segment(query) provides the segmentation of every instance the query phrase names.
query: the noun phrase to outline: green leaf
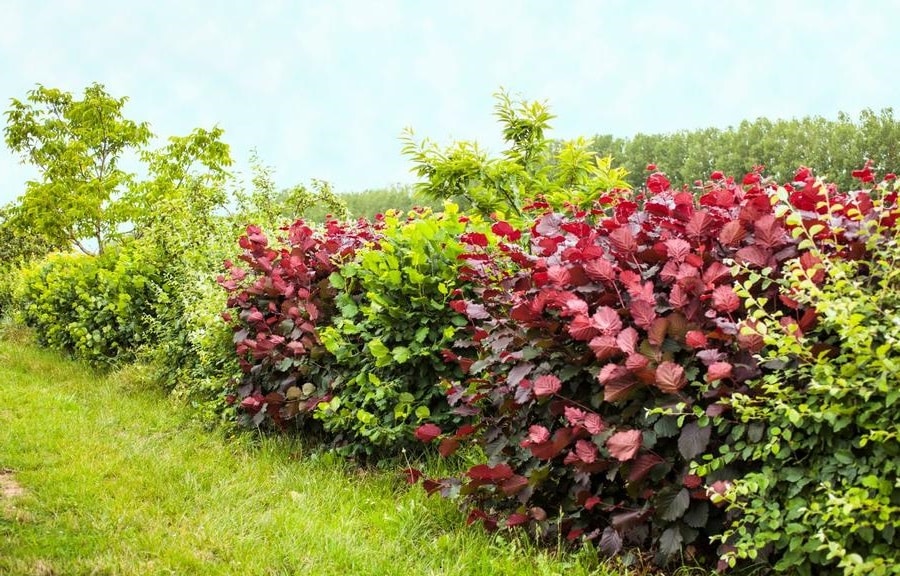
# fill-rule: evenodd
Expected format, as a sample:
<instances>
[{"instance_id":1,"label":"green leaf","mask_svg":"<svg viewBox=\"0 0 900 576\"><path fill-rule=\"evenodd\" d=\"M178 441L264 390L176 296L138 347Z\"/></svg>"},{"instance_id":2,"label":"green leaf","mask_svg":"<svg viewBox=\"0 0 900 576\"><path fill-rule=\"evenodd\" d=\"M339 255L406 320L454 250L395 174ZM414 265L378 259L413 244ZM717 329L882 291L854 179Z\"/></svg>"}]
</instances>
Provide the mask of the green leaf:
<instances>
[{"instance_id":1,"label":"green leaf","mask_svg":"<svg viewBox=\"0 0 900 576\"><path fill-rule=\"evenodd\" d=\"M372 356L378 360L380 360L390 356L390 351L384 344L380 339L376 338L371 340L367 343L367 347Z\"/></svg>"},{"instance_id":2,"label":"green leaf","mask_svg":"<svg viewBox=\"0 0 900 576\"><path fill-rule=\"evenodd\" d=\"M410 352L408 348L402 346L398 346L393 349L392 354L394 361L400 364L405 363L410 357Z\"/></svg>"},{"instance_id":3,"label":"green leaf","mask_svg":"<svg viewBox=\"0 0 900 576\"><path fill-rule=\"evenodd\" d=\"M340 290L344 290L346 286L344 277L338 272L332 272L329 276L329 281L332 286Z\"/></svg>"}]
</instances>

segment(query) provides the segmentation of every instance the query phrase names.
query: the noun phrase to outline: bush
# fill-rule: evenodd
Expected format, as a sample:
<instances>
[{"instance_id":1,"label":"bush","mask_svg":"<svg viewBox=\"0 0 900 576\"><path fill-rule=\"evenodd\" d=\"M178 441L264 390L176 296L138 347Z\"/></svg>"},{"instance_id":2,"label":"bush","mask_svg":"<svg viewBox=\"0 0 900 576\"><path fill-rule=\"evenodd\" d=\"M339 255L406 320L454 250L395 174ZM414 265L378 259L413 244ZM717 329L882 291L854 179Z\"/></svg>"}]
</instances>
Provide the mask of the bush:
<instances>
[{"instance_id":1,"label":"bush","mask_svg":"<svg viewBox=\"0 0 900 576\"><path fill-rule=\"evenodd\" d=\"M750 392L749 384L762 373L754 355L764 343L733 287L736 280L754 282L765 270L775 279L784 263L800 255L809 266L809 246L789 232L799 224L785 222L773 211L770 197L777 188L754 171L739 183L719 173L693 193L672 190L664 174L650 174L647 198L611 199L611 204L569 214L543 213L529 230L517 230L502 221L493 226L507 240L499 250L477 250L468 258L475 263L467 279L480 286L477 299L457 301L454 305L470 318L470 353L460 360L470 373L448 391L452 404L473 419L454 431L432 429L425 439L440 438L445 454L462 441L474 441L485 450L486 458L459 477L428 480L426 488L448 495L462 494L472 506L470 521L480 520L490 527L532 524L545 539L594 540L604 553L615 554L628 545L655 551L660 564L685 554L712 562L716 556L709 543L725 529L726 515L708 502L708 487L716 489L754 463L735 459L728 466L700 468L707 454L737 449L729 444L732 424L723 399ZM779 297L778 284L760 282L750 287L750 294L806 331L816 315ZM791 201L816 203L817 193L801 170ZM844 201L842 210L867 211L864 197Z\"/></svg>"},{"instance_id":2,"label":"bush","mask_svg":"<svg viewBox=\"0 0 900 576\"><path fill-rule=\"evenodd\" d=\"M251 225L239 241L243 253L238 257L247 264L247 269L227 261L228 275L219 277L218 281L228 294L226 319L234 325L233 341L243 376L232 400L240 405L243 423L258 426L268 422L284 429L291 421L299 428L309 428L312 419L302 417L311 413L322 402L329 402L334 396L333 386L341 373L333 363L325 361L328 353L318 337L317 326L328 321L335 313L335 298L337 291L329 278L342 262L349 261L364 243L375 241L377 229L364 220L351 225L330 221L319 230L299 220L282 230L287 237L278 239L279 247L273 248L260 228Z\"/></svg>"},{"instance_id":3,"label":"bush","mask_svg":"<svg viewBox=\"0 0 900 576\"><path fill-rule=\"evenodd\" d=\"M707 467L714 468L739 460L753 463L753 471L736 479L724 497L734 518L722 538L728 545L724 558L731 566L739 562L769 560L779 570L798 574L897 575L900 565L897 530L900 526L900 432L897 415L900 374L900 245L896 221L900 214L895 193L878 186L874 191L857 192L854 197L824 193L817 204L791 205L784 193L778 210L797 227L801 240L811 249L799 259L790 261L785 276L776 281L782 294L789 295L793 305L815 311L817 325L800 328L759 300L748 298L749 313L759 321L758 331L764 334L766 347L761 356L764 367L771 367L762 379L752 382L748 393L733 396L728 403L740 425L732 429L726 449ZM745 430L763 441L745 444ZM848 201L862 206L857 211L847 210ZM859 253L861 260L846 259Z\"/></svg>"},{"instance_id":4,"label":"bush","mask_svg":"<svg viewBox=\"0 0 900 576\"><path fill-rule=\"evenodd\" d=\"M333 357L328 359L339 367L342 379L334 388L332 401L320 405L316 415L348 452L372 455L375 451L395 452L410 445L416 425L427 419L440 424L450 424L458 419L450 414L440 381L462 376L455 364L444 362L441 350L452 347L465 318L447 304L465 288L459 278L460 256L466 249L465 240L487 242L486 229L479 221L460 216L457 206L448 203L442 213L410 212L407 219L390 210L384 217L377 241L360 249L352 260L345 262L331 277L332 285L338 289L336 298L337 314L319 330L320 338Z\"/></svg>"},{"instance_id":5,"label":"bush","mask_svg":"<svg viewBox=\"0 0 900 576\"><path fill-rule=\"evenodd\" d=\"M130 243L106 250L102 256L55 254L24 269L16 296L26 324L36 329L37 338L42 344L66 351L93 364L110 364L133 359L136 347L148 341L149 336L148 321L154 307L154 299L159 290L160 272L158 264L134 244Z\"/></svg>"}]
</instances>

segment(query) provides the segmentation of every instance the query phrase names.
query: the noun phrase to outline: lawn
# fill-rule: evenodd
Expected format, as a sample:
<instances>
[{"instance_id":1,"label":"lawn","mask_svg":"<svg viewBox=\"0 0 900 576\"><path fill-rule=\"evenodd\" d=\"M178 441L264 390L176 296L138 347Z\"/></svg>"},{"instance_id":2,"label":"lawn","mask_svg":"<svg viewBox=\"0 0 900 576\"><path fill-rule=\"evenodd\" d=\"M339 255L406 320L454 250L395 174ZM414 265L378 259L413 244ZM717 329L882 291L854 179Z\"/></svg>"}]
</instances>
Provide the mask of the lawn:
<instances>
[{"instance_id":1,"label":"lawn","mask_svg":"<svg viewBox=\"0 0 900 576\"><path fill-rule=\"evenodd\" d=\"M592 553L562 554L537 550L522 539L488 535L479 529L465 528L462 515L451 502L426 497L420 489L407 487L398 473L359 470L327 456L316 456L295 440L244 435L229 439L192 421L189 408L177 404L142 378L139 370L130 369L106 376L36 347L20 335L0 340L0 575L108 575L203 574L277 575L298 574L382 575L623 574L598 563Z\"/></svg>"}]
</instances>

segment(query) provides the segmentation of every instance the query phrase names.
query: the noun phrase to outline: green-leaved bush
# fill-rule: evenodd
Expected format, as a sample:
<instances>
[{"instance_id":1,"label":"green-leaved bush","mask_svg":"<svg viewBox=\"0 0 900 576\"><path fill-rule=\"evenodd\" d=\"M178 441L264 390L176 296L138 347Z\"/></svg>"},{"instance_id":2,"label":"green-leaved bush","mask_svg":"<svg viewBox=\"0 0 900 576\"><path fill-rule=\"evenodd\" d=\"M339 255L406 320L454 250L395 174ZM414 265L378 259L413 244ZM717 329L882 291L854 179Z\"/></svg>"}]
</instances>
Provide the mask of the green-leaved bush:
<instances>
[{"instance_id":1,"label":"green-leaved bush","mask_svg":"<svg viewBox=\"0 0 900 576\"><path fill-rule=\"evenodd\" d=\"M378 239L357 251L354 259L343 264L329 279L338 291L335 301L338 312L320 331L320 337L342 373L343 380L330 402L320 404L316 417L322 420L325 430L348 442L351 451L369 453L379 449L395 449L411 440L413 429L425 420L448 425L456 419L451 415L440 381L461 377L458 366L445 361L441 351L451 348L466 320L449 306L450 299L460 295L463 285L459 272L463 263L459 258L466 250L465 239L476 237L486 242L490 231L478 217L463 217L455 204L447 203L443 212L411 211L405 216L391 210L384 216Z\"/></svg>"},{"instance_id":2,"label":"green-leaved bush","mask_svg":"<svg viewBox=\"0 0 900 576\"><path fill-rule=\"evenodd\" d=\"M900 573L900 364L900 232L897 227L897 192L881 186L870 192L858 192L853 200L862 208L850 210L852 225L842 228L810 223L810 213L789 204L783 189L777 211L792 226L807 254L791 263L777 283L780 292L796 308L816 311L817 325L806 330L752 296L753 284L773 281L765 277L747 278L740 290L766 346L759 357L766 374L745 393L737 393L728 401L739 424L732 429L731 438L710 466L750 464L752 471L736 479L725 495L733 521L723 536L729 564L766 560L773 561L777 571L792 574L888 575ZM825 222L847 211L846 200L831 195L815 203ZM748 431L758 441L745 442Z\"/></svg>"},{"instance_id":3,"label":"green-leaved bush","mask_svg":"<svg viewBox=\"0 0 900 576\"><path fill-rule=\"evenodd\" d=\"M100 257L81 254L53 254L23 270L15 298L25 324L34 328L38 339L42 344L66 351L93 364L105 365L132 359L137 346L146 342L150 334L147 315L152 311L160 280L159 264L133 242L109 248Z\"/></svg>"}]
</instances>

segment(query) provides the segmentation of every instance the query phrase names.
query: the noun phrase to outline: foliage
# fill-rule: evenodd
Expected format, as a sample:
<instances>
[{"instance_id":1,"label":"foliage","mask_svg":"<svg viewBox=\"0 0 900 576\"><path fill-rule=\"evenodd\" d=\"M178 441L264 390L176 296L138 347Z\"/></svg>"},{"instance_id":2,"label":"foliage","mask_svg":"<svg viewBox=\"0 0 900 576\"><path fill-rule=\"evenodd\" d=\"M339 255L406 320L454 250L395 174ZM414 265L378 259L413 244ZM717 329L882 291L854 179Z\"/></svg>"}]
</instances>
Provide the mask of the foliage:
<instances>
[{"instance_id":1,"label":"foliage","mask_svg":"<svg viewBox=\"0 0 900 576\"><path fill-rule=\"evenodd\" d=\"M28 228L23 221L16 205L10 205L0 209L0 316L6 315L11 309L13 302L13 290L20 268L34 260L42 257L59 247L54 245L45 237Z\"/></svg>"},{"instance_id":2,"label":"foliage","mask_svg":"<svg viewBox=\"0 0 900 576\"><path fill-rule=\"evenodd\" d=\"M263 164L254 151L251 156L252 179L249 192L240 190L235 193L243 226L248 222L254 222L259 226L266 229L276 229L300 218L322 222L329 219L343 220L349 217L346 201L335 193L328 182L313 179L310 188L300 185L279 191L274 181L274 169Z\"/></svg>"},{"instance_id":3,"label":"foliage","mask_svg":"<svg viewBox=\"0 0 900 576\"><path fill-rule=\"evenodd\" d=\"M810 251L788 263L786 275L774 281L796 306L814 311L818 323L802 329L749 294L751 278L742 287L750 315L758 320L757 331L764 335L763 366L770 368L761 379L752 383L749 393L732 396L729 403L740 426L734 428L727 446L706 468L720 467L736 460L753 462L753 471L737 479L724 497L735 519L722 537L729 545L724 559L733 565L739 561L770 560L778 570L799 574L895 575L900 565L896 533L900 525L900 436L896 411L900 393L896 386L900 373L898 330L900 320L900 245L896 223L900 213L895 186L892 192L882 183L874 189L843 196L823 189L816 202L790 202L788 192L781 191L779 209ZM856 174L865 181L873 177L868 167ZM744 430L762 441L745 443ZM764 274L756 283L773 281Z\"/></svg>"},{"instance_id":4,"label":"foliage","mask_svg":"<svg viewBox=\"0 0 900 576\"><path fill-rule=\"evenodd\" d=\"M228 294L227 306L237 315L226 313L225 318L235 326L233 339L243 376L235 398L241 407L245 422L260 426L267 420L283 428L291 420L299 420L299 426L310 425L309 419L296 417L313 411L319 403L331 400L337 375L331 363L322 361L328 353L318 338L317 326L329 320L335 312L335 289L329 279L341 263L350 260L359 248L376 238L376 230L366 221L351 223L327 222L323 229L315 229L299 220L281 230L287 234L273 247L258 226L249 226L239 242L243 251L239 258L246 264L247 269L227 261L228 275L219 277L218 281Z\"/></svg>"},{"instance_id":5,"label":"foliage","mask_svg":"<svg viewBox=\"0 0 900 576\"><path fill-rule=\"evenodd\" d=\"M457 141L443 150L428 139L416 144L411 130L404 135L404 152L414 163L414 172L425 181L416 185L417 193L432 199L463 199L473 210L485 216L496 214L515 223L526 222L525 208L536 200L546 201L558 211L570 205L585 209L602 197L628 188L625 170L612 167L612 159L600 157L590 149L587 141L582 138L555 146L545 135L553 118L546 105L539 102L513 101L506 92L498 92L495 113L503 127L503 138L509 145L500 158L490 158L475 142Z\"/></svg>"},{"instance_id":6,"label":"foliage","mask_svg":"<svg viewBox=\"0 0 900 576\"><path fill-rule=\"evenodd\" d=\"M133 358L136 346L148 341L149 333L146 314L152 307L161 279L157 263L133 243L110 248L99 256L68 254L55 254L24 269L16 295L25 323L35 328L39 343L66 351L95 364L107 364Z\"/></svg>"},{"instance_id":7,"label":"foliage","mask_svg":"<svg viewBox=\"0 0 900 576\"><path fill-rule=\"evenodd\" d=\"M413 211L405 217L391 210L383 217L377 240L357 251L353 259L344 263L329 279L338 292L335 301L338 313L319 329L319 336L341 371L342 383L333 387L333 398L319 407L316 414L330 433L352 453L396 452L411 443L415 427L426 419L439 424L451 424L457 419L450 414L439 380L461 376L455 365L446 363L440 353L452 345L465 318L448 305L452 297L466 288L459 279L460 257L467 249L466 241L486 239L487 228L476 219L461 217L456 206L448 202L443 212Z\"/></svg>"},{"instance_id":8,"label":"foliage","mask_svg":"<svg viewBox=\"0 0 900 576\"><path fill-rule=\"evenodd\" d=\"M94 84L85 89L83 99L78 101L69 93L41 86L29 92L25 102L14 99L7 113L6 142L10 149L41 170L41 180L28 183L27 189L21 200L21 212L34 229L55 244L74 244L85 253L92 252L85 240L90 239L95 243L97 252L102 253L111 239L119 236L119 225L135 218L134 206L124 198L124 191L133 176L120 168L120 161L131 151L139 151L152 137L147 125L126 119L122 114L127 98L117 99L109 95L101 85Z\"/></svg>"},{"instance_id":9,"label":"foliage","mask_svg":"<svg viewBox=\"0 0 900 576\"><path fill-rule=\"evenodd\" d=\"M395 185L388 188L371 189L358 192L339 193L337 197L346 204L348 214L355 218L375 219L378 214L383 214L389 210L394 210L404 213L418 207L429 208L436 210L441 208L441 201L426 198L417 194L411 186L403 185ZM302 215L305 219L317 222L324 222L329 212L328 206L316 206Z\"/></svg>"},{"instance_id":10,"label":"foliage","mask_svg":"<svg viewBox=\"0 0 900 576\"><path fill-rule=\"evenodd\" d=\"M705 454L748 447L742 431L733 432L740 444L723 446L733 433L724 402L734 394L749 394L749 384L761 371L754 357L763 344L732 285L736 280L753 284L747 293L803 330L809 330L816 316L779 292L777 283L757 283L764 270L776 279L785 262L800 255L808 268L812 244L789 232L799 225L773 211L770 199L777 190L797 206L816 205L822 187L805 167L795 174L795 184L780 189L753 171L739 183L717 172L694 194L673 190L663 173L651 173L646 185L651 194L640 203L619 199L609 208L569 214L542 213L530 230L517 230L502 221L494 229L509 240L497 250L487 249L472 255L469 280L480 286L477 298L454 303L470 319L471 353L459 359L470 375L449 389L450 401L473 419L454 431L432 429L425 440L440 438L444 448L467 438L485 449L486 459L460 477L428 480L426 488L448 495L462 494L473 506L470 518L491 526L533 524L543 537L594 540L610 555L629 545L654 549L661 563L688 552L711 560L710 539L725 529L722 511L709 505L703 483L720 492L725 481L753 464L739 458L718 469L703 465ZM831 225L852 231L851 214L867 213L872 208L865 195L841 197L841 214L830 214ZM805 222L815 234L832 234L831 229ZM855 248L846 256L859 257Z\"/></svg>"},{"instance_id":11,"label":"foliage","mask_svg":"<svg viewBox=\"0 0 900 576\"><path fill-rule=\"evenodd\" d=\"M799 164L810 166L845 191L856 186L852 173L865 158L871 159L875 168L883 171L900 165L900 123L895 119L893 109L886 108L879 111L865 109L855 118L842 112L835 120L816 116L785 120L758 119L745 121L725 129L711 128L681 131L665 134L638 134L625 138L601 134L592 139L590 149L601 155L612 155L630 174L626 180L637 188L642 184L644 166L652 162L658 165L677 186L691 185L699 175L708 174L717 169L729 174L744 174L758 165L765 165L766 173L778 181L787 181Z\"/></svg>"}]
</instances>

